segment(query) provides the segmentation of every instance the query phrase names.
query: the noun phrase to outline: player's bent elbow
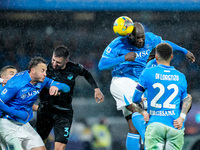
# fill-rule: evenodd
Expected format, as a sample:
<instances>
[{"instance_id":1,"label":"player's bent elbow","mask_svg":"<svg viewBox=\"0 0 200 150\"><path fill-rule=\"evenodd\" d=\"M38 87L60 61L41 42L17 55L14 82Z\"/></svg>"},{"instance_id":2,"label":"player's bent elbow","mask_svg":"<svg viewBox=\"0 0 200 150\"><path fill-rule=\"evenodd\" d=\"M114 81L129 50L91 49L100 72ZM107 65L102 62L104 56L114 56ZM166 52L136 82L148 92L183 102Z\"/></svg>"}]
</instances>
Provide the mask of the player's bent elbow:
<instances>
[{"instance_id":1,"label":"player's bent elbow","mask_svg":"<svg viewBox=\"0 0 200 150\"><path fill-rule=\"evenodd\" d=\"M189 100L192 101L192 96L189 94L188 93Z\"/></svg>"},{"instance_id":2,"label":"player's bent elbow","mask_svg":"<svg viewBox=\"0 0 200 150\"><path fill-rule=\"evenodd\" d=\"M99 70L101 71L105 70L105 69L102 64L103 63L99 63L98 66Z\"/></svg>"}]
</instances>

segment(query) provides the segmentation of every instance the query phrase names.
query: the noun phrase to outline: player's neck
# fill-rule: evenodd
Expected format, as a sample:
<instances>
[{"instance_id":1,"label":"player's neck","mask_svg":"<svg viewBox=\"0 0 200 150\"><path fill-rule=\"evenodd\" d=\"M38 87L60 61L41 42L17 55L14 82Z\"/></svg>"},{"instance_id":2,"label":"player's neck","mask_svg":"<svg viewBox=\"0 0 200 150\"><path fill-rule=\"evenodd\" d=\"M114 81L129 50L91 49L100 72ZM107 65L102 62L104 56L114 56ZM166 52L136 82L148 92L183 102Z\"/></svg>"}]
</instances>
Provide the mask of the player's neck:
<instances>
[{"instance_id":1,"label":"player's neck","mask_svg":"<svg viewBox=\"0 0 200 150\"><path fill-rule=\"evenodd\" d=\"M37 82L32 80L29 82L33 85L36 85Z\"/></svg>"},{"instance_id":2,"label":"player's neck","mask_svg":"<svg viewBox=\"0 0 200 150\"><path fill-rule=\"evenodd\" d=\"M166 66L170 66L170 63L165 61L157 61L158 65L161 64Z\"/></svg>"}]
</instances>

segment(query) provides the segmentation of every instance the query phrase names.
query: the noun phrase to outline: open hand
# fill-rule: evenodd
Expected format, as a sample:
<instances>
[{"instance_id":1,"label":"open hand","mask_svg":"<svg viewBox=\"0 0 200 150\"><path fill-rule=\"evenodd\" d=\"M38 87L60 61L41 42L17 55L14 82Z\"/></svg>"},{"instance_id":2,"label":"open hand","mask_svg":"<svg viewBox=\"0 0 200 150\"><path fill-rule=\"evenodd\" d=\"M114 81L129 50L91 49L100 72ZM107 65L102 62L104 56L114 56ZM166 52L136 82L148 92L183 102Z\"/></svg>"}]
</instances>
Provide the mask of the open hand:
<instances>
[{"instance_id":1,"label":"open hand","mask_svg":"<svg viewBox=\"0 0 200 150\"><path fill-rule=\"evenodd\" d=\"M104 96L99 88L96 88L95 91L94 98L95 96L96 103L100 103L104 101Z\"/></svg>"}]
</instances>

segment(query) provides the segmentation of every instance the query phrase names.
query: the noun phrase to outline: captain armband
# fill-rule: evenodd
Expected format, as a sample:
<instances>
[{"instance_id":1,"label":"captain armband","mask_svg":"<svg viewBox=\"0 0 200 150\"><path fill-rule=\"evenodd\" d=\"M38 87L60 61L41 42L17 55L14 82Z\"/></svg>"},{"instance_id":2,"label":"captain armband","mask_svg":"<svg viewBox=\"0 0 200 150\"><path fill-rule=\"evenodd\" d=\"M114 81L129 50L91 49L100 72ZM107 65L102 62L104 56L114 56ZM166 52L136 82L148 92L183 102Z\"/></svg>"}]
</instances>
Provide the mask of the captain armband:
<instances>
[{"instance_id":1,"label":"captain armband","mask_svg":"<svg viewBox=\"0 0 200 150\"><path fill-rule=\"evenodd\" d=\"M144 87L143 87L139 84L137 84L136 89L141 92L144 92L145 91Z\"/></svg>"}]
</instances>

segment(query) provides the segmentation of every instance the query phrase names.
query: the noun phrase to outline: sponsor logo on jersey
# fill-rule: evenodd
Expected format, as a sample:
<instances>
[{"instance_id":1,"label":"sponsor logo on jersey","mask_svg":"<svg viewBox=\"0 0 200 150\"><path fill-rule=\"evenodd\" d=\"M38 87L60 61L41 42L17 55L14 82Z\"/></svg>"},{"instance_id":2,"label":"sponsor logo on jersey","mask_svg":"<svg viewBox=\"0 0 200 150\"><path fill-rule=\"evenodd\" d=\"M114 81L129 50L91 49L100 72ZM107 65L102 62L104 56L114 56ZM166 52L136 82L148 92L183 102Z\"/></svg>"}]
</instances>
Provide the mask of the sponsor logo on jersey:
<instances>
[{"instance_id":1,"label":"sponsor logo on jersey","mask_svg":"<svg viewBox=\"0 0 200 150\"><path fill-rule=\"evenodd\" d=\"M36 91L30 91L32 92L25 93L20 96L22 99L28 98L32 96L34 96L38 94L39 94L40 91L38 90L34 90Z\"/></svg>"},{"instance_id":2,"label":"sponsor logo on jersey","mask_svg":"<svg viewBox=\"0 0 200 150\"><path fill-rule=\"evenodd\" d=\"M149 55L150 51L151 50L146 50L144 51L139 52L135 52L136 54L137 59L139 57L145 57Z\"/></svg>"},{"instance_id":3,"label":"sponsor logo on jersey","mask_svg":"<svg viewBox=\"0 0 200 150\"><path fill-rule=\"evenodd\" d=\"M175 114L174 110L164 111L156 111L150 110L150 115L159 116L170 116L175 115Z\"/></svg>"},{"instance_id":4,"label":"sponsor logo on jersey","mask_svg":"<svg viewBox=\"0 0 200 150\"><path fill-rule=\"evenodd\" d=\"M7 89L6 88L2 91L2 95L7 93Z\"/></svg>"}]
</instances>

